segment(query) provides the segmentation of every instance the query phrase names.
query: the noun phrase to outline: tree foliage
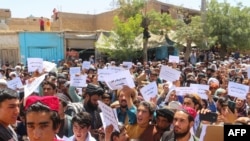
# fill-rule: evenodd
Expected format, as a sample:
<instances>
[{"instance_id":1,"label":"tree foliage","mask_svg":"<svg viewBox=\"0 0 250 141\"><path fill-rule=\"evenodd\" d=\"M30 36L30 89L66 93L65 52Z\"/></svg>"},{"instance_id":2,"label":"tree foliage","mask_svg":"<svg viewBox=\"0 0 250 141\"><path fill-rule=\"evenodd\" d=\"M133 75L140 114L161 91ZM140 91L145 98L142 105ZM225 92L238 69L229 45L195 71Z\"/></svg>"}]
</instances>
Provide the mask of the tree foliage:
<instances>
[{"instance_id":1,"label":"tree foliage","mask_svg":"<svg viewBox=\"0 0 250 141\"><path fill-rule=\"evenodd\" d=\"M144 7L147 0L117 0L120 7L120 11L119 15L114 18L115 25L114 32L113 36L109 36L107 40L107 45L113 44L111 45L116 49L101 49L101 52L107 53L110 57L119 59L120 60L130 60L133 58L137 58L141 57L142 53L141 52L142 48L140 48L142 44L138 45L135 41L136 37L143 33L144 29L148 27L150 32L157 34L164 34L164 31L168 30L173 24L172 18L167 14L162 14L157 12L151 11L152 12L146 11ZM143 48L143 57L146 51L147 54L147 47L144 43ZM146 25L144 24L146 19Z\"/></svg>"},{"instance_id":2,"label":"tree foliage","mask_svg":"<svg viewBox=\"0 0 250 141\"><path fill-rule=\"evenodd\" d=\"M187 24L182 20L178 19L176 22L176 28L175 32L174 39L175 40L177 44L181 45L186 44L185 60L187 60L189 56L191 49L191 44L194 43L198 45L199 43L199 45L203 44L203 43L206 38L203 28L203 24L200 16L193 16L195 17L191 17L191 23Z\"/></svg>"},{"instance_id":3,"label":"tree foliage","mask_svg":"<svg viewBox=\"0 0 250 141\"><path fill-rule=\"evenodd\" d=\"M215 0L211 0L209 4L208 5L206 15L206 28L209 35L218 39L217 42L221 45L222 51L223 53L228 47L232 48L243 49L249 49L250 38L250 8L244 6L240 3L237 4L237 6L232 6L228 3L226 1L222 3L219 3Z\"/></svg>"},{"instance_id":4,"label":"tree foliage","mask_svg":"<svg viewBox=\"0 0 250 141\"><path fill-rule=\"evenodd\" d=\"M138 14L142 14L142 8L145 6L146 0L118 0L118 4L120 7L120 14L125 20L135 16Z\"/></svg>"},{"instance_id":5,"label":"tree foliage","mask_svg":"<svg viewBox=\"0 0 250 141\"><path fill-rule=\"evenodd\" d=\"M166 13L160 13L153 10L147 13L147 17L149 20L150 21L149 28L150 31L155 34L166 34L171 28L172 30L173 25L175 25L175 21L172 19L171 15L170 15Z\"/></svg>"},{"instance_id":6,"label":"tree foliage","mask_svg":"<svg viewBox=\"0 0 250 141\"><path fill-rule=\"evenodd\" d=\"M109 55L109 57L116 59L119 61L128 60L132 60L130 59L140 57L140 53L138 52L139 48L139 45L135 42L135 38L141 33L142 33L143 29L140 25L142 20L142 16L138 14L133 17L131 17L125 22L121 21L116 15L114 18L115 27L113 32L111 32L109 37L107 37L105 46L107 46L98 50L101 52L103 52Z\"/></svg>"}]
</instances>

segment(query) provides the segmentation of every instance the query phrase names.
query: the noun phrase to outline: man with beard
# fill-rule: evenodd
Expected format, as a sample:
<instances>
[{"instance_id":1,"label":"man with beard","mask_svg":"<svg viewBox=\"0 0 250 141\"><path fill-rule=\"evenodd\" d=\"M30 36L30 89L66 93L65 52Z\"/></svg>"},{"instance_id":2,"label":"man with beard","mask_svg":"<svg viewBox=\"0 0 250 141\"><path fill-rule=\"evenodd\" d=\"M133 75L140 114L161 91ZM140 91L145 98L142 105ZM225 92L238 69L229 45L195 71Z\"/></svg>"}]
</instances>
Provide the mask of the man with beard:
<instances>
[{"instance_id":1,"label":"man with beard","mask_svg":"<svg viewBox=\"0 0 250 141\"><path fill-rule=\"evenodd\" d=\"M166 107L159 109L156 110L156 121L155 125L150 125L142 134L140 138L142 141L147 140L156 141L160 141L160 140L162 136L165 131L169 131L173 121L174 112Z\"/></svg>"},{"instance_id":2,"label":"man with beard","mask_svg":"<svg viewBox=\"0 0 250 141\"><path fill-rule=\"evenodd\" d=\"M198 141L199 139L195 136L191 134L190 130L193 126L195 117L196 117L196 112L193 108L187 107L183 107L183 108L176 111L174 115L173 124L173 130L167 131L163 134L161 141Z\"/></svg>"},{"instance_id":3,"label":"man with beard","mask_svg":"<svg viewBox=\"0 0 250 141\"><path fill-rule=\"evenodd\" d=\"M86 88L85 99L84 97L83 106L81 107L74 107L74 106L67 108L68 109L64 112L67 114L73 116L79 112L88 112L91 116L92 119L91 124L91 135L98 140L99 132L102 126L102 123L100 115L101 110L98 107L98 102L96 102L102 98L100 97L104 94L104 90L98 85L94 85L96 84L89 83ZM78 103L74 103L75 106L77 106L80 104ZM82 107L82 111L78 109ZM72 103L71 105L73 105Z\"/></svg>"},{"instance_id":4,"label":"man with beard","mask_svg":"<svg viewBox=\"0 0 250 141\"><path fill-rule=\"evenodd\" d=\"M99 86L91 83L89 83L86 88L86 92L84 101L83 102L83 111L88 112L91 116L92 120L91 125L91 132L92 136L98 140L99 130L102 126L102 123L101 118L99 113L102 111L98 108L98 102L96 101L100 100L101 96L104 94L104 90Z\"/></svg>"},{"instance_id":5,"label":"man with beard","mask_svg":"<svg viewBox=\"0 0 250 141\"><path fill-rule=\"evenodd\" d=\"M131 125L136 123L136 108L134 104L133 103L133 98L134 100L137 94L136 90L134 89L129 88L128 86L124 86L122 89L118 90L117 95L120 107L116 109L115 109L117 113L118 121L124 124L124 125L131 124Z\"/></svg>"}]
</instances>

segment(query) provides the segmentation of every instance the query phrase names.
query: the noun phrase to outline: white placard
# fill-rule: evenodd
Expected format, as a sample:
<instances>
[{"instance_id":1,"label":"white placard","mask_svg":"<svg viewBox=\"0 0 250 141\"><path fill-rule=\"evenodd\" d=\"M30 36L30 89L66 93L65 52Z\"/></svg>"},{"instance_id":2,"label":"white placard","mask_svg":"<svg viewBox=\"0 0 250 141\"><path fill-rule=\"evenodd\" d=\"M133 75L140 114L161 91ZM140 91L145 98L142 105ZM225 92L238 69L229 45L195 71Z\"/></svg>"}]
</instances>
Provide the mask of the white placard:
<instances>
[{"instance_id":1,"label":"white placard","mask_svg":"<svg viewBox=\"0 0 250 141\"><path fill-rule=\"evenodd\" d=\"M179 95L184 96L184 95L193 93L197 91L197 89L193 87L178 87L174 88L176 89L176 95Z\"/></svg>"},{"instance_id":2,"label":"white placard","mask_svg":"<svg viewBox=\"0 0 250 141\"><path fill-rule=\"evenodd\" d=\"M240 98L242 99L246 99L246 95L249 91L249 86L233 82L229 82L228 85L228 95Z\"/></svg>"},{"instance_id":3,"label":"white placard","mask_svg":"<svg viewBox=\"0 0 250 141\"><path fill-rule=\"evenodd\" d=\"M28 84L24 85L24 94L25 92L24 98L26 98L27 97L35 91L45 78L45 76L48 74L44 74L40 76L30 83L31 84L27 83Z\"/></svg>"},{"instance_id":4,"label":"white placard","mask_svg":"<svg viewBox=\"0 0 250 141\"><path fill-rule=\"evenodd\" d=\"M169 55L169 62L175 63L179 63L179 56L177 56Z\"/></svg>"},{"instance_id":5,"label":"white placard","mask_svg":"<svg viewBox=\"0 0 250 141\"><path fill-rule=\"evenodd\" d=\"M102 115L103 123L105 123L104 128L105 130L106 126L107 126L111 124L112 124L115 130L118 131L119 131L118 123L118 119L116 119L116 117L113 112L113 109L102 102L98 100L98 105L100 108L102 112Z\"/></svg>"},{"instance_id":6,"label":"white placard","mask_svg":"<svg viewBox=\"0 0 250 141\"><path fill-rule=\"evenodd\" d=\"M81 68L79 67L70 67L70 74L71 76L76 74L80 74L81 72Z\"/></svg>"},{"instance_id":7,"label":"white placard","mask_svg":"<svg viewBox=\"0 0 250 141\"><path fill-rule=\"evenodd\" d=\"M56 64L51 62L45 61L43 61L43 69L45 69L45 72L49 72L53 69L56 68Z\"/></svg>"},{"instance_id":8,"label":"white placard","mask_svg":"<svg viewBox=\"0 0 250 141\"><path fill-rule=\"evenodd\" d=\"M20 77L17 77L7 82L8 89L9 88L15 90L18 88L19 88L19 89L23 87L23 85L21 81Z\"/></svg>"},{"instance_id":9,"label":"white placard","mask_svg":"<svg viewBox=\"0 0 250 141\"><path fill-rule=\"evenodd\" d=\"M250 78L250 66L248 67L247 68L247 76L249 80Z\"/></svg>"},{"instance_id":10,"label":"white placard","mask_svg":"<svg viewBox=\"0 0 250 141\"><path fill-rule=\"evenodd\" d=\"M91 64L91 62L89 61L83 61L82 65L82 69L87 69L88 70L90 68Z\"/></svg>"},{"instance_id":11,"label":"white placard","mask_svg":"<svg viewBox=\"0 0 250 141\"><path fill-rule=\"evenodd\" d=\"M111 90L115 90L120 89L125 85L126 85L131 88L134 88L135 86L134 81L131 75L129 70L124 70L126 71L120 71L116 73L111 74L107 76L106 75L104 79L107 85Z\"/></svg>"},{"instance_id":12,"label":"white placard","mask_svg":"<svg viewBox=\"0 0 250 141\"><path fill-rule=\"evenodd\" d=\"M125 69L121 67L111 66L110 65L107 69L111 70L113 73L117 73L118 72L126 70Z\"/></svg>"},{"instance_id":13,"label":"white placard","mask_svg":"<svg viewBox=\"0 0 250 141\"><path fill-rule=\"evenodd\" d=\"M98 81L105 81L104 78L109 75L116 72L113 71L108 69L98 69L97 71L98 77Z\"/></svg>"},{"instance_id":14,"label":"white placard","mask_svg":"<svg viewBox=\"0 0 250 141\"><path fill-rule=\"evenodd\" d=\"M141 87L140 91L142 95L146 102L147 100L149 103L150 99L151 98L155 98L153 97L157 96L158 92L158 90L156 82L154 82L156 81L152 82L148 84L142 88Z\"/></svg>"},{"instance_id":15,"label":"white placard","mask_svg":"<svg viewBox=\"0 0 250 141\"><path fill-rule=\"evenodd\" d=\"M162 65L161 68L160 72L159 77L165 80L172 82L178 80L179 80L179 79L181 72L171 68L165 65Z\"/></svg>"},{"instance_id":16,"label":"white placard","mask_svg":"<svg viewBox=\"0 0 250 141\"><path fill-rule=\"evenodd\" d=\"M35 72L37 70L40 72L42 72L43 68L43 59L41 58L27 58L28 68L28 72Z\"/></svg>"},{"instance_id":17,"label":"white placard","mask_svg":"<svg viewBox=\"0 0 250 141\"><path fill-rule=\"evenodd\" d=\"M197 91L197 94L203 99L207 100L208 98L207 94L206 93L207 90L209 90L209 85L197 84L190 84L190 87L194 87Z\"/></svg>"},{"instance_id":18,"label":"white placard","mask_svg":"<svg viewBox=\"0 0 250 141\"><path fill-rule=\"evenodd\" d=\"M204 141L204 140L206 133L207 125L206 124L202 124L202 127L199 141Z\"/></svg>"},{"instance_id":19,"label":"white placard","mask_svg":"<svg viewBox=\"0 0 250 141\"><path fill-rule=\"evenodd\" d=\"M86 86L86 83L87 75L78 75L80 76L71 75L70 78L70 86L77 87L82 87Z\"/></svg>"}]
</instances>

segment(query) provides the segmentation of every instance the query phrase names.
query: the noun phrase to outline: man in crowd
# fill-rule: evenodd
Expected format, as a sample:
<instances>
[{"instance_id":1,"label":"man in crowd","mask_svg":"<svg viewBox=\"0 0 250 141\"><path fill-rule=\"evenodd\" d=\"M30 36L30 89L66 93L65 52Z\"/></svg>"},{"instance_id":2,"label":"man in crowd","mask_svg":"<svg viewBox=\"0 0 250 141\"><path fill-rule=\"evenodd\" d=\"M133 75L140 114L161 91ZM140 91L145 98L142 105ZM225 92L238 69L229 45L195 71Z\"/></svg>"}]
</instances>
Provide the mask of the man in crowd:
<instances>
[{"instance_id":1,"label":"man in crowd","mask_svg":"<svg viewBox=\"0 0 250 141\"><path fill-rule=\"evenodd\" d=\"M59 131L57 135L61 138L63 138L63 136L69 137L73 135L72 127L71 120L72 122L72 117L66 114L65 115L65 111L67 107L67 106L70 102L70 100L65 94L59 93L55 95L59 98L59 111L58 111L60 118L60 127Z\"/></svg>"},{"instance_id":2,"label":"man in crowd","mask_svg":"<svg viewBox=\"0 0 250 141\"><path fill-rule=\"evenodd\" d=\"M83 105L80 110L76 110L74 107L70 107L66 110L66 114L68 114L72 116L72 117L80 111L88 112L93 120L91 122L91 132L92 136L98 139L99 132L99 128L103 127L102 126L102 123L101 118L99 112L100 114L100 110L98 107L98 102L96 102L102 98L100 97L104 94L104 90L98 85L94 85L96 84L89 83L86 88L86 91L84 100L82 105ZM78 102L77 104L79 104ZM79 109L78 107L77 109Z\"/></svg>"},{"instance_id":3,"label":"man in crowd","mask_svg":"<svg viewBox=\"0 0 250 141\"><path fill-rule=\"evenodd\" d=\"M15 124L19 114L19 100L17 92L7 88L1 88L0 91L0 141L18 141L17 135L11 126L11 125Z\"/></svg>"},{"instance_id":4,"label":"man in crowd","mask_svg":"<svg viewBox=\"0 0 250 141\"><path fill-rule=\"evenodd\" d=\"M49 81L45 81L42 86L43 92L43 96L54 96L56 93L56 85L53 83Z\"/></svg>"},{"instance_id":5,"label":"man in crowd","mask_svg":"<svg viewBox=\"0 0 250 141\"><path fill-rule=\"evenodd\" d=\"M71 141L96 141L95 138L92 137L90 133L91 126L92 120L92 118L90 114L86 112L79 112L81 113L77 113L72 119L72 121L73 131L74 135L68 139Z\"/></svg>"},{"instance_id":6,"label":"man in crowd","mask_svg":"<svg viewBox=\"0 0 250 141\"><path fill-rule=\"evenodd\" d=\"M118 121L126 125L129 124L135 124L136 122L136 108L134 104L133 103L133 98L134 100L137 94L136 90L128 87L129 86L124 86L122 89L118 90L117 95L120 107L116 109L117 114L118 118Z\"/></svg>"},{"instance_id":7,"label":"man in crowd","mask_svg":"<svg viewBox=\"0 0 250 141\"><path fill-rule=\"evenodd\" d=\"M165 132L162 137L161 141L170 141L174 140L179 141L198 141L199 139L195 136L191 134L190 130L193 126L195 117L196 117L196 112L193 108L187 107L183 107L183 109L181 109L175 112L173 122L173 130Z\"/></svg>"},{"instance_id":8,"label":"man in crowd","mask_svg":"<svg viewBox=\"0 0 250 141\"><path fill-rule=\"evenodd\" d=\"M57 140L56 135L60 127L60 117L58 113L59 109L59 100L57 97L53 96L46 96L42 97L36 96L29 96L27 99L25 106L26 114L26 121L28 137L29 137L30 141L53 141Z\"/></svg>"}]
</instances>

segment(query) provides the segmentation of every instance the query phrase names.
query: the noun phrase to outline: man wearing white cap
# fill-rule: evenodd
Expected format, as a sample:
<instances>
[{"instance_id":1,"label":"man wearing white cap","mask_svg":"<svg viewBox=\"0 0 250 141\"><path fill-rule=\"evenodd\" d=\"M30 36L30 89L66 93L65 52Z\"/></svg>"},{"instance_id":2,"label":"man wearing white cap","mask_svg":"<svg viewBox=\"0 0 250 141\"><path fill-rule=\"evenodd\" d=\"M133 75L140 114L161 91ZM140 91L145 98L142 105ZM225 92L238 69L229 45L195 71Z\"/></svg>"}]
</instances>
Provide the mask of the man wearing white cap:
<instances>
[{"instance_id":1,"label":"man wearing white cap","mask_svg":"<svg viewBox=\"0 0 250 141\"><path fill-rule=\"evenodd\" d=\"M0 88L7 88L7 81L4 79L0 79Z\"/></svg>"}]
</instances>

